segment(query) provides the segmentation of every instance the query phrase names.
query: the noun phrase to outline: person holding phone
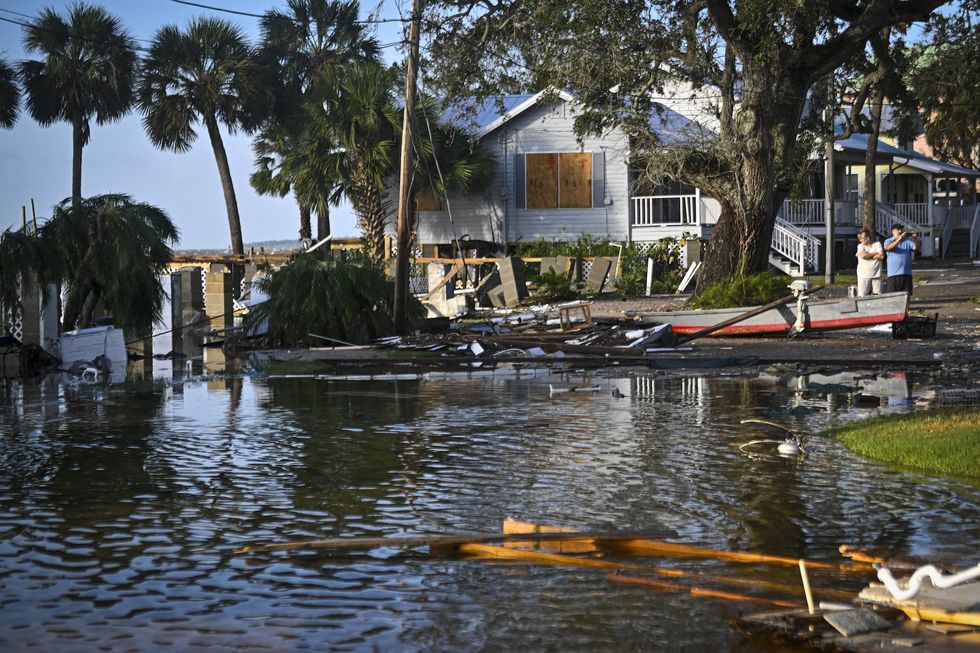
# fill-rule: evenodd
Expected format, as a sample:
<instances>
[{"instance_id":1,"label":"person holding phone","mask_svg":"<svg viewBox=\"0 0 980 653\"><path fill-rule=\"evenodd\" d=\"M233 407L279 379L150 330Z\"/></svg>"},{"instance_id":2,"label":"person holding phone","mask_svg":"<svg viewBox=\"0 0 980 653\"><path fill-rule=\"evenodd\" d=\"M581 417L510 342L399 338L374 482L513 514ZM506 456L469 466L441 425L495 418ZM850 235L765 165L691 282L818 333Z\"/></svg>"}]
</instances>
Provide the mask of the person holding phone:
<instances>
[{"instance_id":1,"label":"person holding phone","mask_svg":"<svg viewBox=\"0 0 980 653\"><path fill-rule=\"evenodd\" d=\"M912 294L912 276L911 271L912 253L920 250L920 242L916 231L906 232L902 225L894 225L891 230L892 236L884 241L884 250L887 254L887 278L885 286L885 292L905 292L910 295Z\"/></svg>"}]
</instances>

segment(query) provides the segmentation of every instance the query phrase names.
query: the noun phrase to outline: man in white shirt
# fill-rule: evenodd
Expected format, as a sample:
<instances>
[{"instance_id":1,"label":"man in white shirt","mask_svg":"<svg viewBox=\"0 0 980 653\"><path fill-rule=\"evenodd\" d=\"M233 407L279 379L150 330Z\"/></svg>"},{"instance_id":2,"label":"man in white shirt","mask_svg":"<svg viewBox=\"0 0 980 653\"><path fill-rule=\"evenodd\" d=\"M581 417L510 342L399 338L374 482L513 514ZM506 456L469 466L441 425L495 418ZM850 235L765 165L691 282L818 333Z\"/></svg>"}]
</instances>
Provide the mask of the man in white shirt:
<instances>
[{"instance_id":1,"label":"man in white shirt","mask_svg":"<svg viewBox=\"0 0 980 653\"><path fill-rule=\"evenodd\" d=\"M865 228L858 232L858 243L856 255L857 259L857 293L859 297L867 296L871 294L881 294L882 284L882 261L885 255L881 244L873 240L870 232Z\"/></svg>"}]
</instances>

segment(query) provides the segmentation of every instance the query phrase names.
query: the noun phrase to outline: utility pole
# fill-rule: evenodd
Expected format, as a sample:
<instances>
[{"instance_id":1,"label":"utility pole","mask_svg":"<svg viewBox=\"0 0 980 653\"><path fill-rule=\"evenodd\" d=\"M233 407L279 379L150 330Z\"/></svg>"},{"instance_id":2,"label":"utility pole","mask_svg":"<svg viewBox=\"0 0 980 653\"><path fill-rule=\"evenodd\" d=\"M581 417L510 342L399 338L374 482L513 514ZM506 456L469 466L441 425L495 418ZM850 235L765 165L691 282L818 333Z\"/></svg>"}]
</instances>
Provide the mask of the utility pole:
<instances>
[{"instance_id":1,"label":"utility pole","mask_svg":"<svg viewBox=\"0 0 980 653\"><path fill-rule=\"evenodd\" d=\"M826 239L825 262L825 284L832 284L834 280L834 199L834 145L835 139L834 116L834 109L835 91L833 74L831 74L828 81L828 93L826 115L829 131L825 147L824 166L825 198L825 225Z\"/></svg>"},{"instance_id":2,"label":"utility pole","mask_svg":"<svg viewBox=\"0 0 980 653\"><path fill-rule=\"evenodd\" d=\"M394 327L397 334L405 334L407 330L407 302L409 290L410 235L409 231L411 163L412 128L415 114L417 69L419 56L419 38L421 15L421 0L412 0L408 58L406 68L405 106L404 111L401 149L399 199L397 219L397 252L395 276L394 313Z\"/></svg>"}]
</instances>

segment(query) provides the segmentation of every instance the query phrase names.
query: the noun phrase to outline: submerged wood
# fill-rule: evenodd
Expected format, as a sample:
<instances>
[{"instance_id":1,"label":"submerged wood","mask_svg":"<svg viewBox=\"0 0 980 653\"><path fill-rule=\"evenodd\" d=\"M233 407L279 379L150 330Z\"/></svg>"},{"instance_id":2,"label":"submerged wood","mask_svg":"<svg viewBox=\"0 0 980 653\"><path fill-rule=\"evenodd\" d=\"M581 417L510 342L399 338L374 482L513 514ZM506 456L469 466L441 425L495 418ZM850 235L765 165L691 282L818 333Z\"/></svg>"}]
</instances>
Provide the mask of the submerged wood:
<instances>
[{"instance_id":1,"label":"submerged wood","mask_svg":"<svg viewBox=\"0 0 980 653\"><path fill-rule=\"evenodd\" d=\"M752 602L790 608L799 608L798 602L735 593L705 588L689 586L614 572L608 576L608 581L643 586L665 591L678 592L686 592L694 596L716 598L740 602Z\"/></svg>"},{"instance_id":2,"label":"submerged wood","mask_svg":"<svg viewBox=\"0 0 980 653\"><path fill-rule=\"evenodd\" d=\"M626 570L672 578L682 578L700 582L770 591L793 595L799 594L800 590L797 586L758 579L723 576L693 572L677 569L650 567L629 563L546 552L472 543L459 545L458 552L477 556L558 565L617 570ZM849 599L853 598L853 593L834 590L817 590L817 594L826 598ZM779 605L798 605L785 602Z\"/></svg>"},{"instance_id":3,"label":"submerged wood","mask_svg":"<svg viewBox=\"0 0 980 653\"><path fill-rule=\"evenodd\" d=\"M784 556L728 551L642 538L631 540L626 539L615 542L603 542L605 546L637 554L711 558L743 563L760 563L794 567L798 567L800 559ZM507 519L504 523L503 529L505 533L536 533L553 532L554 527ZM814 569L841 571L856 571L866 574L870 569L870 565L858 564L854 565L812 560L806 560L807 567Z\"/></svg>"},{"instance_id":4,"label":"submerged wood","mask_svg":"<svg viewBox=\"0 0 980 653\"><path fill-rule=\"evenodd\" d=\"M631 540L648 535L661 536L667 533L662 532L620 534L616 533L548 533L513 535L497 533L482 533L443 535L421 535L401 537L347 537L252 545L247 545L233 552L237 554L306 549L326 549L343 550L385 547L422 546L456 546L468 543L491 542L519 539L524 540L591 540L603 542L613 542L617 540Z\"/></svg>"}]
</instances>

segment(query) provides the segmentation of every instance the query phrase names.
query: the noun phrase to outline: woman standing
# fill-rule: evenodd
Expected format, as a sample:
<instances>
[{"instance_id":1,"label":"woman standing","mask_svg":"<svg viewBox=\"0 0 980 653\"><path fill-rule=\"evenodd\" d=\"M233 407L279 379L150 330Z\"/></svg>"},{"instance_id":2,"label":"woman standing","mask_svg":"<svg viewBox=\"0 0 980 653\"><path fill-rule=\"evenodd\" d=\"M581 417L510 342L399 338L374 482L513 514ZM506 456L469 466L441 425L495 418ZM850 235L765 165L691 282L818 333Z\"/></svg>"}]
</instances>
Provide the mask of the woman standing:
<instances>
[{"instance_id":1,"label":"woman standing","mask_svg":"<svg viewBox=\"0 0 980 653\"><path fill-rule=\"evenodd\" d=\"M879 242L873 241L871 233L867 229L863 229L858 232L858 243L856 255L857 259L857 293L859 297L875 294L881 294L882 284L882 261L885 256L882 246Z\"/></svg>"}]
</instances>

